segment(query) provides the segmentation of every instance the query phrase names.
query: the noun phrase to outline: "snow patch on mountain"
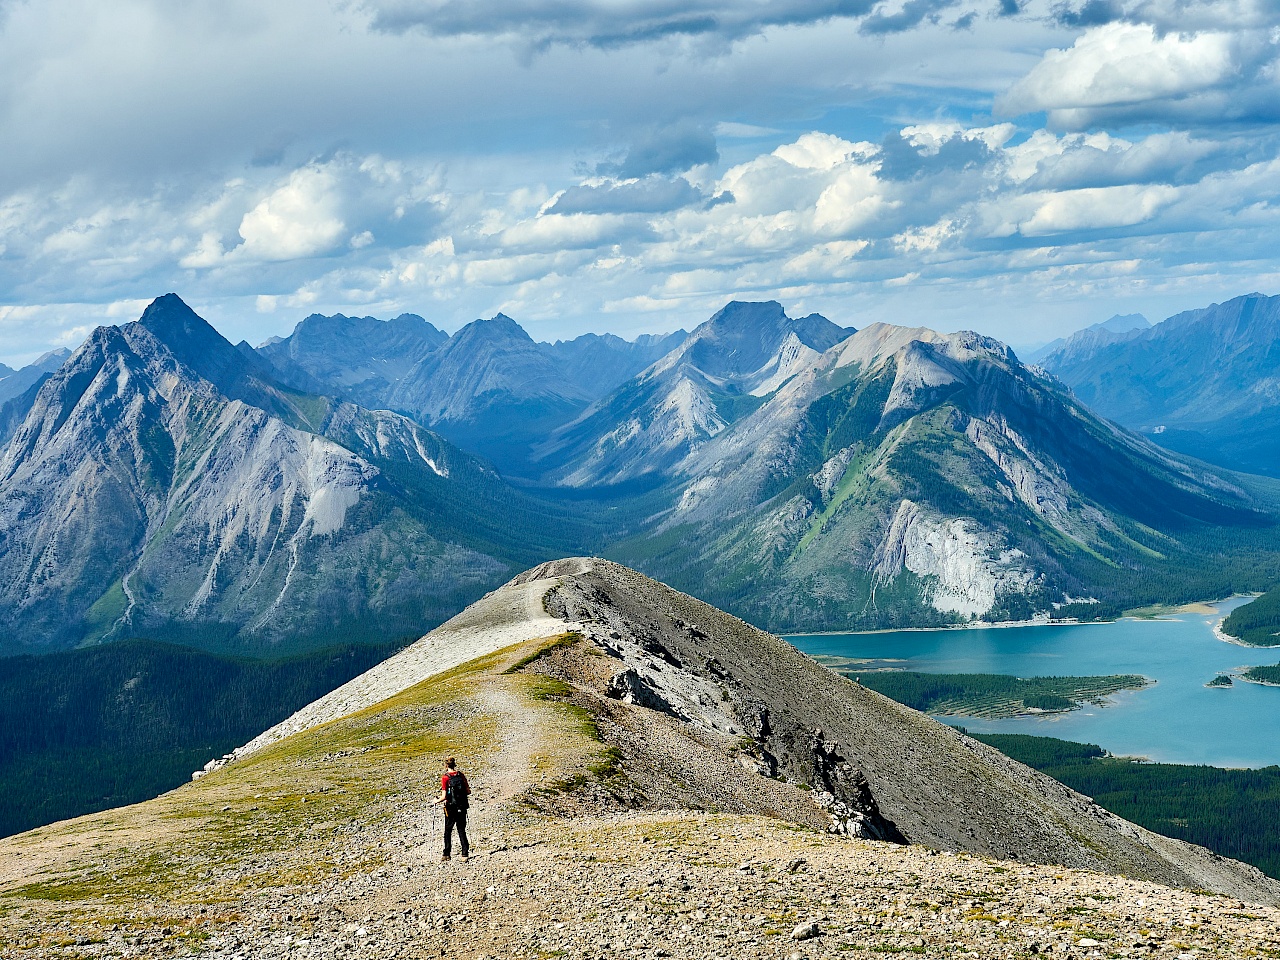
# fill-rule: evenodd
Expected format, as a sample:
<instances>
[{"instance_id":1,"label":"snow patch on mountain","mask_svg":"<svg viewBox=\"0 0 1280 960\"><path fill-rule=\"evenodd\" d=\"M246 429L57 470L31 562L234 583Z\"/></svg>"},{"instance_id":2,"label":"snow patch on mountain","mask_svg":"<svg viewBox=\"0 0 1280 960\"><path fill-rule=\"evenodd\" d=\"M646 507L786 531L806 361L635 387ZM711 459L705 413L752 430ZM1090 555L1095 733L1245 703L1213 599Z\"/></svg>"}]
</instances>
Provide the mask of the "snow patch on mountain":
<instances>
[{"instance_id":1,"label":"snow patch on mountain","mask_svg":"<svg viewBox=\"0 0 1280 960\"><path fill-rule=\"evenodd\" d=\"M992 534L979 528L975 522L966 518L938 519L927 517L920 506L907 498L899 503L885 536L873 555L871 570L877 580L884 582L894 579L905 569L927 580L930 585L929 603L938 611L970 617L981 617L993 608L999 594L1026 590L1034 581L1036 576L1026 565L1026 556L1020 550L1004 548Z\"/></svg>"}]
</instances>

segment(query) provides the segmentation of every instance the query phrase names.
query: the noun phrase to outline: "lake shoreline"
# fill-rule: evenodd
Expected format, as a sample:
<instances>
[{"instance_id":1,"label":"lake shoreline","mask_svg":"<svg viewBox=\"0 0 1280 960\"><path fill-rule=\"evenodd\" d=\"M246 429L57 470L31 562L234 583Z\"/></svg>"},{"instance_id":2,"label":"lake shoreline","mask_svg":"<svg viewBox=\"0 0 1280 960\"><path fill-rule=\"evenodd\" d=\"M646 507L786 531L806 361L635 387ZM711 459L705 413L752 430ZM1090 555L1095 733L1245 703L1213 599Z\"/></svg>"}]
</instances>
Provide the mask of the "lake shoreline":
<instances>
[{"instance_id":1,"label":"lake shoreline","mask_svg":"<svg viewBox=\"0 0 1280 960\"><path fill-rule=\"evenodd\" d=\"M1158 622L1161 618L1183 614L1213 614L1218 612L1215 606L1237 599L1258 597L1257 593L1239 593L1220 599L1208 601L1194 601L1179 605L1145 607L1126 612L1117 618L1093 620L1041 618L1015 621L977 621L933 627L898 627L869 630L833 630L778 633L778 637L809 637L888 634L895 633L918 633L1035 627L1110 625L1121 621ZM1269 649L1242 643L1222 633L1220 639L1256 649ZM1223 617L1213 629L1217 636Z\"/></svg>"},{"instance_id":2,"label":"lake shoreline","mask_svg":"<svg viewBox=\"0 0 1280 960\"><path fill-rule=\"evenodd\" d=\"M1252 598L1238 596L1213 603L1214 614L1184 607L1180 616L1168 607L1157 619L1126 617L1094 622L1095 630L1064 629L1081 623L1050 624L1043 619L1028 626L1063 626L1061 630L984 629L985 624L958 625L941 629L793 635L790 641L821 664L879 687L879 670L937 674L981 674L1030 678L1134 675L1156 684L1114 694L1101 704L1085 703L1077 709L1035 714L1014 703L1018 716L988 719L986 709L943 707L937 718L984 733L1022 733L1100 744L1114 755L1167 763L1235 768L1258 768L1280 764L1280 751L1271 732L1280 728L1280 698L1258 688L1268 685L1240 679L1241 663L1274 662L1274 653L1242 657L1214 633L1215 623ZM1234 692L1206 689L1206 680L1228 673L1236 683ZM1057 707L1063 704L1032 702L1039 707Z\"/></svg>"}]
</instances>

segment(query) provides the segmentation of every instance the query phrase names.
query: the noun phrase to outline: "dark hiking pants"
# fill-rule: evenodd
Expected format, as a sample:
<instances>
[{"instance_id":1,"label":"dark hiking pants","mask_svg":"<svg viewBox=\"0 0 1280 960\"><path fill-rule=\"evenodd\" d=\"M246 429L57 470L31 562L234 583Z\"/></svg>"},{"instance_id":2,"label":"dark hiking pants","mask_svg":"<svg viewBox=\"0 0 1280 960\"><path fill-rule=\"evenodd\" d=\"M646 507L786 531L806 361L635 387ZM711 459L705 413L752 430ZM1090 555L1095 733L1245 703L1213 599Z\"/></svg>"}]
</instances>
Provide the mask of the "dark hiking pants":
<instances>
[{"instance_id":1,"label":"dark hiking pants","mask_svg":"<svg viewBox=\"0 0 1280 960\"><path fill-rule=\"evenodd\" d=\"M452 811L446 808L444 826L444 848L443 853L445 857L450 857L451 850L452 831L456 825L462 856L469 856L469 844L466 832L467 809Z\"/></svg>"}]
</instances>

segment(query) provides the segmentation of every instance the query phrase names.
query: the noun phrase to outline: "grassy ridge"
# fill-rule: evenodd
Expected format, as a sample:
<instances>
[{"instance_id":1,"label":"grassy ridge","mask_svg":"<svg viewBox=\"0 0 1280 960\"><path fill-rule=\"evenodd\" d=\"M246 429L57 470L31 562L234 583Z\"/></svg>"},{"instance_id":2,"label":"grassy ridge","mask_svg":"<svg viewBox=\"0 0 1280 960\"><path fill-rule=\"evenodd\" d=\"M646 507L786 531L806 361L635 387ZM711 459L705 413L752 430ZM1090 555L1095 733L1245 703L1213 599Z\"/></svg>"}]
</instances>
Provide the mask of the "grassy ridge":
<instances>
[{"instance_id":1,"label":"grassy ridge","mask_svg":"<svg viewBox=\"0 0 1280 960\"><path fill-rule=\"evenodd\" d=\"M1086 677L1042 677L1028 678L991 674L938 674L904 671L886 671L861 674L845 671L846 676L855 677L864 685L912 708L935 715L963 715L992 719L1007 718L1030 712L1073 710L1087 702L1096 702L1107 696L1126 689L1141 689L1149 684L1144 677L1133 675Z\"/></svg>"},{"instance_id":2,"label":"grassy ridge","mask_svg":"<svg viewBox=\"0 0 1280 960\"><path fill-rule=\"evenodd\" d=\"M1254 864L1271 876L1280 878L1280 822L1274 814L1280 806L1280 767L1274 766L1256 770L1231 770L1212 767L1142 762L1110 757L1099 746L1025 735L1003 734L969 734L1013 758L1039 770L1093 799L1114 813L1161 834L1199 844L1222 855Z\"/></svg>"},{"instance_id":3,"label":"grassy ridge","mask_svg":"<svg viewBox=\"0 0 1280 960\"><path fill-rule=\"evenodd\" d=\"M188 648L139 639L65 653L4 659L0 676L0 837L44 824L154 797L187 781L192 771L245 742L313 700L378 663L403 643L340 646L284 660L264 661L218 656Z\"/></svg>"},{"instance_id":4,"label":"grassy ridge","mask_svg":"<svg viewBox=\"0 0 1280 960\"><path fill-rule=\"evenodd\" d=\"M1275 587L1251 602L1236 609L1222 623L1222 631L1244 643L1257 646L1280 646L1280 587Z\"/></svg>"}]
</instances>

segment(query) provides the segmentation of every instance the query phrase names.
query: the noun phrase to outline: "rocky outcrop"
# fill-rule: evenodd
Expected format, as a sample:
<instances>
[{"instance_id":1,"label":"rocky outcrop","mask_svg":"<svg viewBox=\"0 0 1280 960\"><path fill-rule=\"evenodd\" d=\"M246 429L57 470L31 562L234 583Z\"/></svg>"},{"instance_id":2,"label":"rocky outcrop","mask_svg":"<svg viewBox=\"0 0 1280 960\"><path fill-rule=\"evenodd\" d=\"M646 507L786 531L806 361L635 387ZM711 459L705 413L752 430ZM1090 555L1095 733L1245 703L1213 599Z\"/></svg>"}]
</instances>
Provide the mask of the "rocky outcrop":
<instances>
[{"instance_id":1,"label":"rocky outcrop","mask_svg":"<svg viewBox=\"0 0 1280 960\"><path fill-rule=\"evenodd\" d=\"M873 555L871 569L878 582L890 582L905 570L925 579L929 602L938 611L978 618L991 610L1001 593L1022 593L1035 581L1035 574L1028 566L1025 554L1000 544L996 534L982 530L976 522L964 519L932 519L913 501L903 499L891 519L887 532Z\"/></svg>"}]
</instances>

